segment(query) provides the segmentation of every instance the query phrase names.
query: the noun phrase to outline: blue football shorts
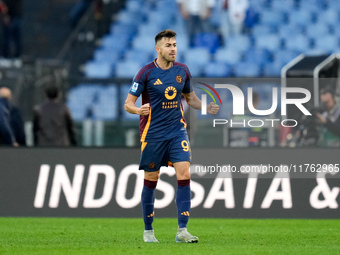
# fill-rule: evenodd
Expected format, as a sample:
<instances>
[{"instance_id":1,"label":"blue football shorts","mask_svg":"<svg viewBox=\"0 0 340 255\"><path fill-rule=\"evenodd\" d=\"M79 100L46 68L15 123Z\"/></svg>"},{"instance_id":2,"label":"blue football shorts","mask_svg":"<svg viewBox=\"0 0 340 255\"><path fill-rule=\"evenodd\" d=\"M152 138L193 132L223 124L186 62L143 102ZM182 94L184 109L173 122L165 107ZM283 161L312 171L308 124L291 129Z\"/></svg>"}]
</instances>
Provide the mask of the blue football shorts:
<instances>
[{"instance_id":1,"label":"blue football shorts","mask_svg":"<svg viewBox=\"0 0 340 255\"><path fill-rule=\"evenodd\" d=\"M151 172L158 171L161 166L172 166L173 163L185 161L191 162L191 151L187 133L183 132L178 136L171 139L162 141L154 142L142 142L141 147L141 156L140 161L139 170L143 170Z\"/></svg>"}]
</instances>

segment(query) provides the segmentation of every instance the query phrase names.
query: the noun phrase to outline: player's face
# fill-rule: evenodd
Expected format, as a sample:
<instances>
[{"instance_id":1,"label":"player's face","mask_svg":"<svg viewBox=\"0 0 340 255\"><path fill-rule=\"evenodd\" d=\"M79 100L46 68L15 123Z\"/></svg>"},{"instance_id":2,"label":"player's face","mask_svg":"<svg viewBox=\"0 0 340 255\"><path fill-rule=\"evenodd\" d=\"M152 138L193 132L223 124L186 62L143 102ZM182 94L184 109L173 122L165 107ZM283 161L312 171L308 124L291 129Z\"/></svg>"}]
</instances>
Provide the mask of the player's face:
<instances>
[{"instance_id":1,"label":"player's face","mask_svg":"<svg viewBox=\"0 0 340 255\"><path fill-rule=\"evenodd\" d=\"M157 45L156 49L160 57L164 60L168 62L174 62L176 58L177 52L177 44L175 38L169 38L163 37L157 44Z\"/></svg>"}]
</instances>

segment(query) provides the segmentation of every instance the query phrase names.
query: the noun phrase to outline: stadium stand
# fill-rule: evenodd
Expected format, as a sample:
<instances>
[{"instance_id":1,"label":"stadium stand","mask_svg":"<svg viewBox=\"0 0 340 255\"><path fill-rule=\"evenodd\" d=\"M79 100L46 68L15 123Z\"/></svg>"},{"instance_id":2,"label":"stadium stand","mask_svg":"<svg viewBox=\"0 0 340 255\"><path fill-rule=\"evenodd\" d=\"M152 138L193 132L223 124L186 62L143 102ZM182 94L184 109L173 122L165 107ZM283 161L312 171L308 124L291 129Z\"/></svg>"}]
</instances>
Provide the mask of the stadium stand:
<instances>
[{"instance_id":1,"label":"stadium stand","mask_svg":"<svg viewBox=\"0 0 340 255\"><path fill-rule=\"evenodd\" d=\"M111 28L110 33L103 38L102 45L95 52L93 58L87 64L92 69L94 64L111 63L112 72L107 74L112 77L131 77L132 70L127 73L121 72L122 68L115 63L123 61L125 66L133 66L130 62L133 58L141 66L155 57L153 39L155 34L164 28L172 28L178 32L179 59L190 66L194 58L200 63L193 65L193 73L202 76L210 72L205 70L212 67L208 64L217 61L230 65L232 69L236 69L242 58L249 62L256 62L259 66L261 72L253 72L254 75L262 75L280 76L279 65L284 66L291 58L276 57L276 53L282 56L282 51L287 51L290 57L303 52L320 52L329 53L339 49L339 33L336 28L336 24L339 24L339 8L334 0L323 1L287 0L283 5L281 1L263 0L259 1L251 0L250 4L252 8L258 15L258 21L249 32L241 35L230 37L224 45L221 44L217 33L202 34L196 36L193 48L189 48L184 23L178 12L178 8L173 0L152 1L128 0L125 7L118 15ZM213 24L218 25L218 16L222 13L215 9L211 19ZM202 55L190 56L193 52L200 51L196 48L206 48L209 52ZM273 59L279 59L273 68L268 68ZM96 73L86 72L86 76L98 77ZM228 73L234 75L242 74L242 71ZM136 15L143 5L142 14ZM226 53L224 59L222 53Z\"/></svg>"},{"instance_id":2,"label":"stadium stand","mask_svg":"<svg viewBox=\"0 0 340 255\"><path fill-rule=\"evenodd\" d=\"M95 120L108 120L112 121L117 119L118 115L118 100L111 100L114 98L118 98L118 90L117 85L114 84L103 86L99 84L81 84L77 86L70 89L68 97L67 103L72 113L73 118L77 121L83 120L87 118L91 118Z\"/></svg>"},{"instance_id":3,"label":"stadium stand","mask_svg":"<svg viewBox=\"0 0 340 255\"><path fill-rule=\"evenodd\" d=\"M280 77L282 67L301 53L314 55L319 54L330 54L340 50L340 30L336 28L340 23L340 7L336 0L285 0L283 5L282 1L266 0L249 0L254 17L257 17L251 29L246 30L243 34L229 37L227 41L221 43L218 33L201 34L196 36L194 46L189 47L185 26L182 18L178 13L178 8L174 0L147 1L137 0L127 0L125 7L121 10L112 24L109 33L102 38L101 46L96 49L92 58L85 65L85 76L91 78L126 78L131 79L142 66L154 59L156 55L154 43L154 35L165 28L173 29L177 32L178 52L177 61L187 64L193 77ZM215 7L211 20L218 30L221 12ZM70 100L69 102L78 117L85 116L84 109L78 110ZM109 100L99 100L97 104L110 104ZM83 93L80 85L79 92L77 89L71 93ZM113 112L108 118L113 120L116 116ZM123 113L123 119L131 118ZM125 86L121 91L125 91L128 85ZM105 119L105 115L98 117Z\"/></svg>"}]
</instances>

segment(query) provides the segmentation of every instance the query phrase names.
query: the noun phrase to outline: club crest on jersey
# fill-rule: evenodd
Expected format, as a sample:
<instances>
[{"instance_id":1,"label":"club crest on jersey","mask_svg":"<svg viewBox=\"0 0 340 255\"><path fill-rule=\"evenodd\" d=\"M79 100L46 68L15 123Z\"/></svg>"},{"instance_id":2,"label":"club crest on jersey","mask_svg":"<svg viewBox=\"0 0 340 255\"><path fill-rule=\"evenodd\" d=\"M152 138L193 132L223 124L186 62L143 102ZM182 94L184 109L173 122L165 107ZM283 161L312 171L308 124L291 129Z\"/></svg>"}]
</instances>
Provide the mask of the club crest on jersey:
<instances>
[{"instance_id":1,"label":"club crest on jersey","mask_svg":"<svg viewBox=\"0 0 340 255\"><path fill-rule=\"evenodd\" d=\"M138 87L138 83L136 82L134 82L131 88L131 91L135 93L137 91Z\"/></svg>"},{"instance_id":2,"label":"club crest on jersey","mask_svg":"<svg viewBox=\"0 0 340 255\"><path fill-rule=\"evenodd\" d=\"M175 87L171 86L169 87L167 87L165 91L165 97L169 100L171 100L175 98L177 94L177 91Z\"/></svg>"},{"instance_id":3,"label":"club crest on jersey","mask_svg":"<svg viewBox=\"0 0 340 255\"><path fill-rule=\"evenodd\" d=\"M179 83L182 83L183 79L181 75L177 75L176 77L176 81Z\"/></svg>"}]
</instances>

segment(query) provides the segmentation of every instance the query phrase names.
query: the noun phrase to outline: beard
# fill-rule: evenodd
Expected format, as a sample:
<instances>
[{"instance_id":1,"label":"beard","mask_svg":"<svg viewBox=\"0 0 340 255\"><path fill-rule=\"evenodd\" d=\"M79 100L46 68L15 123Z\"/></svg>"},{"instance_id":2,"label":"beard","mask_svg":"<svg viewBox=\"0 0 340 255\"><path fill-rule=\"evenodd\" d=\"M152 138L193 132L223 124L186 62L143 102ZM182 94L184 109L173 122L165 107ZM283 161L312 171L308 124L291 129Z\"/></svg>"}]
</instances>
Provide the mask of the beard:
<instances>
[{"instance_id":1,"label":"beard","mask_svg":"<svg viewBox=\"0 0 340 255\"><path fill-rule=\"evenodd\" d=\"M160 53L161 58L165 61L170 62L174 62L176 58L176 55L173 57L168 54L167 55L162 53Z\"/></svg>"}]
</instances>

